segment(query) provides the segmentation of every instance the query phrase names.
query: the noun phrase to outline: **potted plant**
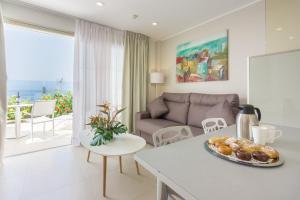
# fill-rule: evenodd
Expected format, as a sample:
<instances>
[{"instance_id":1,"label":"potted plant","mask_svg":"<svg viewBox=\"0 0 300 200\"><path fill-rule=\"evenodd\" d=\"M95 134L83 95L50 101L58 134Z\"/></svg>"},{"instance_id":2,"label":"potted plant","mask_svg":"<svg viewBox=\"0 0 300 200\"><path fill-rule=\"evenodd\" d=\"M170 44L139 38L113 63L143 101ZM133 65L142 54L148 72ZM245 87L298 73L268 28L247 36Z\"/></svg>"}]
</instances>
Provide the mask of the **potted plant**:
<instances>
[{"instance_id":1,"label":"potted plant","mask_svg":"<svg viewBox=\"0 0 300 200\"><path fill-rule=\"evenodd\" d=\"M117 109L112 109L112 107L110 107L109 103L105 103L102 105L98 105L100 108L100 114L93 116L89 117L90 121L87 125L90 125L93 133L94 135L90 144L92 146L98 146L104 144L113 140L114 136L119 134L126 133L128 129L127 129L126 125L122 124L121 122L117 120L117 116L123 111L125 110L125 108Z\"/></svg>"}]
</instances>

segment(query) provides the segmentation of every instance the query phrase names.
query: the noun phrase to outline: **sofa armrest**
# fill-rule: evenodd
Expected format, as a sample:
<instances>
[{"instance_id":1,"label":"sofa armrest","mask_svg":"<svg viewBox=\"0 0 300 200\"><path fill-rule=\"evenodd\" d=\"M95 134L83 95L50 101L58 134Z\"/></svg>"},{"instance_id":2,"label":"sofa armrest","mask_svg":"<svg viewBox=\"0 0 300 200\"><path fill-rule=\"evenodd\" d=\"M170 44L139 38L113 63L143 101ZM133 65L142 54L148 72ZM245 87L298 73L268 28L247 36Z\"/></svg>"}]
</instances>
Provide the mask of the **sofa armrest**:
<instances>
[{"instance_id":1,"label":"sofa armrest","mask_svg":"<svg viewBox=\"0 0 300 200\"><path fill-rule=\"evenodd\" d=\"M150 113L146 111L142 111L144 112L137 112L135 118L136 116L136 121L139 120L150 118L151 118Z\"/></svg>"}]
</instances>

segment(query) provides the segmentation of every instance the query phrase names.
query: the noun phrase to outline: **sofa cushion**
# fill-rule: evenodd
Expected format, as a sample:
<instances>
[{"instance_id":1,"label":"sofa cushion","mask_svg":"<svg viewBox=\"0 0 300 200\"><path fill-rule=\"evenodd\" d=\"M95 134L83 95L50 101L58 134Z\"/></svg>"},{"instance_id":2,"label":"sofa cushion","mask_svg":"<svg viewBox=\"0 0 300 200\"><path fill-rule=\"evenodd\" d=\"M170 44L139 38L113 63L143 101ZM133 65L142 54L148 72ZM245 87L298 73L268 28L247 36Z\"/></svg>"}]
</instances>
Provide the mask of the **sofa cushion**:
<instances>
[{"instance_id":1,"label":"sofa cushion","mask_svg":"<svg viewBox=\"0 0 300 200\"><path fill-rule=\"evenodd\" d=\"M148 119L139 120L137 124L136 123L136 128L141 131L151 134L151 135L158 130L162 128L173 126L181 126L182 124L167 120L163 119L150 119L152 118Z\"/></svg>"},{"instance_id":2,"label":"sofa cushion","mask_svg":"<svg viewBox=\"0 0 300 200\"><path fill-rule=\"evenodd\" d=\"M190 94L188 93L163 93L163 95L162 96L167 106L169 111L167 114L163 115L163 118L168 120L180 123L186 125L187 120L187 116L189 107L189 98Z\"/></svg>"},{"instance_id":3,"label":"sofa cushion","mask_svg":"<svg viewBox=\"0 0 300 200\"><path fill-rule=\"evenodd\" d=\"M187 117L189 106L189 104L187 103L182 103L172 102L166 101L166 104L168 108L169 112L163 116L164 119L172 121L183 124L185 125L187 121Z\"/></svg>"},{"instance_id":4,"label":"sofa cushion","mask_svg":"<svg viewBox=\"0 0 300 200\"><path fill-rule=\"evenodd\" d=\"M234 114L232 110L231 106L226 99L225 101L214 106L209 109L205 114L206 118L224 118L225 122L226 120L227 125L231 125L235 123L235 119Z\"/></svg>"},{"instance_id":5,"label":"sofa cushion","mask_svg":"<svg viewBox=\"0 0 300 200\"><path fill-rule=\"evenodd\" d=\"M164 101L162 97L158 97L148 104L148 109L152 118L157 118L163 115L164 114L166 114L169 110Z\"/></svg>"},{"instance_id":6,"label":"sofa cushion","mask_svg":"<svg viewBox=\"0 0 300 200\"><path fill-rule=\"evenodd\" d=\"M190 93L170 93L164 92L162 95L162 96L165 101L169 101L181 103L189 103L190 99Z\"/></svg>"},{"instance_id":7,"label":"sofa cushion","mask_svg":"<svg viewBox=\"0 0 300 200\"><path fill-rule=\"evenodd\" d=\"M233 118L238 111L239 102L239 98L238 95L234 94L210 94L192 93L190 96L190 105L188 113L188 120L187 124L191 126L202 127L202 121L207 118L206 113L213 107L218 104L223 103L227 101L231 108L233 113ZM231 121L232 120L228 120L230 125ZM223 116L219 115L217 115L221 117Z\"/></svg>"},{"instance_id":8,"label":"sofa cushion","mask_svg":"<svg viewBox=\"0 0 300 200\"><path fill-rule=\"evenodd\" d=\"M197 93L193 93L191 94L190 95L190 103L193 104L197 104L213 106L219 103L221 103L227 100L229 104L233 107L238 107L239 105L239 98L237 94L205 94Z\"/></svg>"},{"instance_id":9,"label":"sofa cushion","mask_svg":"<svg viewBox=\"0 0 300 200\"><path fill-rule=\"evenodd\" d=\"M198 104L191 104L189 109L188 118L188 125L198 127L202 127L202 121L207 118L206 115L206 113L210 110L211 106Z\"/></svg>"}]
</instances>

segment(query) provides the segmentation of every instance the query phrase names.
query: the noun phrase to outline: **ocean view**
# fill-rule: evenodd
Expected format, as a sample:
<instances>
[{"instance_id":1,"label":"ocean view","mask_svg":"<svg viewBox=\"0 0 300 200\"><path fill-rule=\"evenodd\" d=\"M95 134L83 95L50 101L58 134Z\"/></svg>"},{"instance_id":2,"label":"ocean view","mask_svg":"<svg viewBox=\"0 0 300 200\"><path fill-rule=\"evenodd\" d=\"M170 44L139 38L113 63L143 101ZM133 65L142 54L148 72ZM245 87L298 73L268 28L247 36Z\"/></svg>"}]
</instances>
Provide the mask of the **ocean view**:
<instances>
[{"instance_id":1,"label":"ocean view","mask_svg":"<svg viewBox=\"0 0 300 200\"><path fill-rule=\"evenodd\" d=\"M17 80L8 80L8 97L15 96L19 93L21 100L28 100L32 102L33 101L38 100L44 95L50 94L54 94L57 91L61 91L59 92L65 93L69 91L72 91L72 82L58 81L37 81Z\"/></svg>"}]
</instances>

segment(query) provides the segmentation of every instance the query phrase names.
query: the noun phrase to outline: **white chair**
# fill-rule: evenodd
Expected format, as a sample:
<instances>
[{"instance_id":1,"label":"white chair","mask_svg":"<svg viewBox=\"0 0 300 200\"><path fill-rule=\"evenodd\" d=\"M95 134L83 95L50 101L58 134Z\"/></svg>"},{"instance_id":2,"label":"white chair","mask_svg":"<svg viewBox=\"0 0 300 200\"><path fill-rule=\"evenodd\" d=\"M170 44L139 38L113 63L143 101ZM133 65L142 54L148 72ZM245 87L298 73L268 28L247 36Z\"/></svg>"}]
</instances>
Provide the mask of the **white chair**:
<instances>
[{"instance_id":1,"label":"white chair","mask_svg":"<svg viewBox=\"0 0 300 200\"><path fill-rule=\"evenodd\" d=\"M222 129L223 128L227 127L227 125L226 121L222 118L208 118L202 121L202 123L203 129L205 134L207 134L207 133Z\"/></svg>"},{"instance_id":2,"label":"white chair","mask_svg":"<svg viewBox=\"0 0 300 200\"><path fill-rule=\"evenodd\" d=\"M193 137L193 135L189 127L187 126L176 126L172 127L169 127L161 129L154 133L152 137L153 137L153 142L155 147L158 147L166 145L180 141L186 139ZM157 199L168 200L166 199L179 200L184 200L183 198L178 195L175 191L168 187L159 180L157 180L157 188L159 192L158 193Z\"/></svg>"},{"instance_id":3,"label":"white chair","mask_svg":"<svg viewBox=\"0 0 300 200\"><path fill-rule=\"evenodd\" d=\"M45 123L48 122L52 122L52 131L54 136L54 115L56 100L41 100L39 101L35 101L33 104L30 116L31 116L30 122L31 124L31 139L33 139L33 127L35 124L39 124L43 123L43 132L45 135ZM50 115L51 117L51 118L49 117Z\"/></svg>"},{"instance_id":4,"label":"white chair","mask_svg":"<svg viewBox=\"0 0 300 200\"><path fill-rule=\"evenodd\" d=\"M154 146L157 147L163 146L166 145L180 141L186 139L193 137L193 135L190 129L190 127L186 126L172 126L174 127L169 127L161 129L157 131L152 135L153 139Z\"/></svg>"}]
</instances>

